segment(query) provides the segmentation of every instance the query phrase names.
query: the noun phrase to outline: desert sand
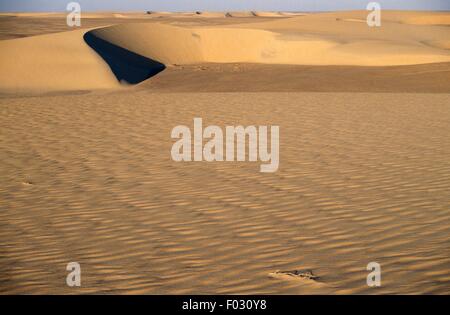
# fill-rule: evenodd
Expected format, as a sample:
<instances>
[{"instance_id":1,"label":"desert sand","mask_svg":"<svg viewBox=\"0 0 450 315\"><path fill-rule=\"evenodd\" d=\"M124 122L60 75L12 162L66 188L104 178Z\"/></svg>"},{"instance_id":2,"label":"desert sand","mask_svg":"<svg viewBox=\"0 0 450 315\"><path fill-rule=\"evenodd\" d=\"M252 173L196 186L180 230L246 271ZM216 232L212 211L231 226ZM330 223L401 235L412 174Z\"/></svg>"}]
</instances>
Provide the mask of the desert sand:
<instances>
[{"instance_id":1,"label":"desert sand","mask_svg":"<svg viewBox=\"0 0 450 315\"><path fill-rule=\"evenodd\" d=\"M98 13L86 15L81 28L67 28L64 14L0 14L0 238L0 294L20 293L229 294L372 294L450 293L450 55L450 13L383 11L381 28L370 28L364 23L366 11L329 13L245 12L200 12ZM192 125L193 117L201 117L206 125L280 125L280 167L276 173L259 173L259 162L207 162L177 163L171 160L171 129L178 125ZM73 261L81 263L83 284L78 289L66 286L66 264ZM367 263L380 262L382 269L382 287L371 288L366 285ZM312 270L317 279L279 275L278 270Z\"/></svg>"},{"instance_id":2,"label":"desert sand","mask_svg":"<svg viewBox=\"0 0 450 315\"><path fill-rule=\"evenodd\" d=\"M235 14L228 18L191 13L185 14L177 13L173 17L167 12L161 19L161 13L143 14L105 14L105 23L112 23L106 26L0 41L0 90L77 90L118 87L116 78L99 55L84 43L83 36L86 33L97 41L104 41L166 65L187 65L209 63L242 63L332 66L395 66L450 62L448 16L441 13L420 14L384 12L383 27L370 29L364 22L366 12L357 11L352 12L313 14L283 18L259 18L255 12ZM102 14L95 14L84 20L98 19ZM64 16L50 18L46 19L62 20ZM12 19L21 19L20 15ZM6 16L7 21L12 17Z\"/></svg>"}]
</instances>

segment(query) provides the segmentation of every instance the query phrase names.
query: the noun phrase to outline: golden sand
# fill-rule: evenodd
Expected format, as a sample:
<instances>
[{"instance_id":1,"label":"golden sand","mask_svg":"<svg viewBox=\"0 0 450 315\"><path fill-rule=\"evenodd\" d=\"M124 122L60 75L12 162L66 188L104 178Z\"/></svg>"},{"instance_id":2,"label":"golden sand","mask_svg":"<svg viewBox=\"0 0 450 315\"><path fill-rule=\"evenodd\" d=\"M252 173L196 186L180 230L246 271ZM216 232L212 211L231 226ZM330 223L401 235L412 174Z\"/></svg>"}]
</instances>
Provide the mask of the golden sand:
<instances>
[{"instance_id":1,"label":"golden sand","mask_svg":"<svg viewBox=\"0 0 450 315\"><path fill-rule=\"evenodd\" d=\"M385 12L382 28L373 31L355 20L365 19L360 11L303 15L279 13L261 16L221 17L216 14L109 14L92 17L83 30L65 31L57 16L0 17L1 34L0 49L0 293L122 293L167 294L238 293L249 294L450 293L450 138L450 54L446 42L450 31L441 13L399 12ZM172 127L192 124L193 117L201 117L207 125L278 125L280 129L280 166L276 173L259 173L260 162L206 162L176 163L170 157ZM148 57L167 62L168 69L134 87L120 85L105 61L83 41L83 34L94 29L98 36ZM81 287L76 289L66 286L66 264L79 261L82 271ZM382 265L382 286L376 289L366 286L367 264L374 261ZM29 22L49 25L11 36L2 25ZM278 270L312 270L317 279L288 276ZM240 34L245 53L233 46L234 53L225 52L235 33ZM274 46L273 62L257 53L268 40ZM297 45L303 45L315 53L297 55ZM175 44L186 45L182 51Z\"/></svg>"}]
</instances>

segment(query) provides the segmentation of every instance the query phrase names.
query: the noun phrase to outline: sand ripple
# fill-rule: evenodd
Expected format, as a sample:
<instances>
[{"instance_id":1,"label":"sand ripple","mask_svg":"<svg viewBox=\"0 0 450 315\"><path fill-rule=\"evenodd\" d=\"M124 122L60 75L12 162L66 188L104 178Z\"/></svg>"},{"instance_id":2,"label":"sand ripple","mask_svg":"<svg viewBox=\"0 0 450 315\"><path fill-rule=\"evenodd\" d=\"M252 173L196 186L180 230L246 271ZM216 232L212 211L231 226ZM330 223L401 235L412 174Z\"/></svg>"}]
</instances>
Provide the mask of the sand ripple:
<instances>
[{"instance_id":1,"label":"sand ripple","mask_svg":"<svg viewBox=\"0 0 450 315\"><path fill-rule=\"evenodd\" d=\"M137 89L132 93L96 94L0 99L0 174L0 293L360 293L450 293L449 219L450 215L450 143L449 139L450 112L448 95L412 94L219 93L157 94ZM192 118L201 116L205 124L276 124L280 125L280 170L272 174L260 173L258 163L175 163L170 158L170 130L177 124L192 125ZM277 270L312 270L322 281L290 281L268 277ZM371 260L382 264L382 287L376 290L366 287L366 266ZM72 289L65 285L66 263L78 261L82 268L82 288Z\"/></svg>"}]
</instances>

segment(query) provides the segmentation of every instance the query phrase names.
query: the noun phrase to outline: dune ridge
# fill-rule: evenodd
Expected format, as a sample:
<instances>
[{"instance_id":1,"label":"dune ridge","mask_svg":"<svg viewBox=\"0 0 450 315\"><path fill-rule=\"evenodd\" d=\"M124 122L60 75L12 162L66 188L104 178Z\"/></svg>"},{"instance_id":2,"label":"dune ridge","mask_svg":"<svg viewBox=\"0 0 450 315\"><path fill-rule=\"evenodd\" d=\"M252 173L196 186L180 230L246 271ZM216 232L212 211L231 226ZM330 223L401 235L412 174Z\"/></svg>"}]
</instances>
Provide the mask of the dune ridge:
<instances>
[{"instance_id":1,"label":"dune ridge","mask_svg":"<svg viewBox=\"0 0 450 315\"><path fill-rule=\"evenodd\" d=\"M397 42L385 41L378 36L361 39L343 39L327 34L315 35L299 32L294 34L255 28L246 24L239 27L219 27L215 26L201 27L184 27L162 24L135 23L124 25L119 25L93 30L93 34L103 39L152 59L171 64L189 64L207 62L219 63L240 62L275 64L336 65L381 66L445 62L450 61L450 52L437 48L410 41L401 41ZM169 41L164 38L174 39Z\"/></svg>"}]
</instances>

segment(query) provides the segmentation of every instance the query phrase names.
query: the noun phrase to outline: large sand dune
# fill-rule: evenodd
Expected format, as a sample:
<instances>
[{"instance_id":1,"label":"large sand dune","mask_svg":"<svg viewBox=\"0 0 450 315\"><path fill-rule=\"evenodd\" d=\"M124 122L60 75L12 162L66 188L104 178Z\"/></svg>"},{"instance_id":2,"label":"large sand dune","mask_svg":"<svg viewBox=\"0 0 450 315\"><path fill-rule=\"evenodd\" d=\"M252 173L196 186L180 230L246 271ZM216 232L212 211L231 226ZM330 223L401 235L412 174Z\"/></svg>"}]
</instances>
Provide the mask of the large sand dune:
<instances>
[{"instance_id":1,"label":"large sand dune","mask_svg":"<svg viewBox=\"0 0 450 315\"><path fill-rule=\"evenodd\" d=\"M76 31L9 40L0 41L0 90L12 90L16 91L25 90L69 90L111 88L120 87L111 70L101 57L94 52L83 40L84 30L76 30Z\"/></svg>"},{"instance_id":2,"label":"large sand dune","mask_svg":"<svg viewBox=\"0 0 450 315\"><path fill-rule=\"evenodd\" d=\"M443 14L397 13L385 13L382 28L371 28L357 21L365 21L365 12L350 12L313 14L283 18L266 19L252 15L251 23L220 24L220 19L212 18L213 24L204 24L205 19L194 19L186 23L191 18L176 19L183 14L175 14L173 20L150 19L146 22L118 24L90 30L82 30L0 42L0 89L36 89L71 90L118 87L118 79L108 68L107 60L103 60L83 42L84 32L89 32L89 36L163 64L238 63L313 65L391 66L446 62L450 61L449 43L450 29L445 26L439 26L448 15ZM408 25L403 22L418 18L423 25Z\"/></svg>"}]
</instances>

